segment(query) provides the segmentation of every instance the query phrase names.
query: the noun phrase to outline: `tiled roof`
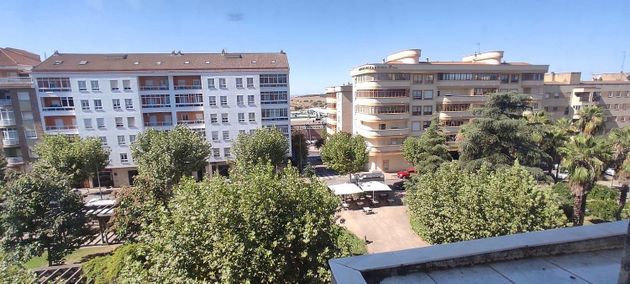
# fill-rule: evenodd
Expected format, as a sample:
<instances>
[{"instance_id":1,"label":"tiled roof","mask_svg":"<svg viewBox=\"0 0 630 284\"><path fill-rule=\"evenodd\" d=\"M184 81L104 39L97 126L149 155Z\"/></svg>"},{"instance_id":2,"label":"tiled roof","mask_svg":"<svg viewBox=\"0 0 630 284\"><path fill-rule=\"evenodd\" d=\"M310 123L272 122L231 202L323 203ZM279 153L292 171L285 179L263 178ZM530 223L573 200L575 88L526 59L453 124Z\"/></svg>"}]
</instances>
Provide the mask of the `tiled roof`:
<instances>
[{"instance_id":1,"label":"tiled roof","mask_svg":"<svg viewBox=\"0 0 630 284\"><path fill-rule=\"evenodd\" d=\"M34 72L53 72L57 71L68 72L114 71L141 71L164 70L232 70L255 69L289 69L288 60L285 52L273 53L191 53L173 52L171 53L144 53L98 54L56 53L34 68Z\"/></svg>"},{"instance_id":2,"label":"tiled roof","mask_svg":"<svg viewBox=\"0 0 630 284\"><path fill-rule=\"evenodd\" d=\"M39 55L34 54L27 51L14 48L6 47L8 48L0 48L0 66L20 66L18 65L35 66L41 62Z\"/></svg>"}]
</instances>

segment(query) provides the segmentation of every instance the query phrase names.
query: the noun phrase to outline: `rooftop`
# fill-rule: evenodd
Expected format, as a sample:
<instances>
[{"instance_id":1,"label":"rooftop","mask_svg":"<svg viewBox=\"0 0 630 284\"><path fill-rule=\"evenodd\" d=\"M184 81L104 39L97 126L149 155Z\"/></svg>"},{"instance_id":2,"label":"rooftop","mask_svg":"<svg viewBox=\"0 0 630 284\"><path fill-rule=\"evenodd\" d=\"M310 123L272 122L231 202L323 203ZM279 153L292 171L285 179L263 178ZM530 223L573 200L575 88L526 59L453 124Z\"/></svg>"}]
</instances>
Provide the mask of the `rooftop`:
<instances>
[{"instance_id":1,"label":"rooftop","mask_svg":"<svg viewBox=\"0 0 630 284\"><path fill-rule=\"evenodd\" d=\"M329 261L335 283L570 283L615 283L620 269L621 254L628 225L628 220L594 225L549 230L467 241L399 251L335 259Z\"/></svg>"},{"instance_id":2,"label":"rooftop","mask_svg":"<svg viewBox=\"0 0 630 284\"><path fill-rule=\"evenodd\" d=\"M13 48L7 47L5 48L0 48L0 66L34 66L41 63L40 56L29 52L24 50Z\"/></svg>"},{"instance_id":3,"label":"rooftop","mask_svg":"<svg viewBox=\"0 0 630 284\"><path fill-rule=\"evenodd\" d=\"M34 68L34 72L83 72L106 71L142 71L165 70L175 71L200 70L209 70L278 69L285 70L289 68L287 56L283 51L276 53L185 53L174 51L170 53L141 53L95 54L62 53L56 52L39 65Z\"/></svg>"}]
</instances>

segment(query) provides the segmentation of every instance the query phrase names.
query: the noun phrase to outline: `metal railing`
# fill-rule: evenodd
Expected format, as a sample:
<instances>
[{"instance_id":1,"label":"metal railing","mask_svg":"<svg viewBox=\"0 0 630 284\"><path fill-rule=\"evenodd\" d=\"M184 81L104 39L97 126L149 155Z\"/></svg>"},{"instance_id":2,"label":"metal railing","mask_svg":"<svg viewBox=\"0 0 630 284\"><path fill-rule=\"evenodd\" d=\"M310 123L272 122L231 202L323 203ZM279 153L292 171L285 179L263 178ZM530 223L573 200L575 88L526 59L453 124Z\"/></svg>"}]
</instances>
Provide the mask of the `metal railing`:
<instances>
[{"instance_id":1,"label":"metal railing","mask_svg":"<svg viewBox=\"0 0 630 284\"><path fill-rule=\"evenodd\" d=\"M3 138L3 145L5 146L9 146L18 145L19 143L19 139L17 138Z\"/></svg>"},{"instance_id":2,"label":"metal railing","mask_svg":"<svg viewBox=\"0 0 630 284\"><path fill-rule=\"evenodd\" d=\"M41 108L43 109L41 110L46 111L65 111L74 110L74 106L51 106L47 107L45 106Z\"/></svg>"},{"instance_id":3,"label":"metal railing","mask_svg":"<svg viewBox=\"0 0 630 284\"><path fill-rule=\"evenodd\" d=\"M15 125L15 119L11 118L9 119L0 119L0 126L4 126Z\"/></svg>"},{"instance_id":4,"label":"metal railing","mask_svg":"<svg viewBox=\"0 0 630 284\"><path fill-rule=\"evenodd\" d=\"M142 91L153 90L169 90L169 86L167 85L164 85L160 86L141 86L138 88Z\"/></svg>"},{"instance_id":5,"label":"metal railing","mask_svg":"<svg viewBox=\"0 0 630 284\"><path fill-rule=\"evenodd\" d=\"M144 126L154 127L159 126L171 126L174 124L170 121L159 121L157 122L146 122L145 121Z\"/></svg>"},{"instance_id":6,"label":"metal railing","mask_svg":"<svg viewBox=\"0 0 630 284\"><path fill-rule=\"evenodd\" d=\"M75 130L77 129L77 125L50 125L52 126L47 125L46 128L46 130L54 131L71 130Z\"/></svg>"},{"instance_id":7,"label":"metal railing","mask_svg":"<svg viewBox=\"0 0 630 284\"><path fill-rule=\"evenodd\" d=\"M32 78L28 77L8 77L6 78L0 78L0 85L4 85L23 84L32 84L33 82Z\"/></svg>"},{"instance_id":8,"label":"metal railing","mask_svg":"<svg viewBox=\"0 0 630 284\"><path fill-rule=\"evenodd\" d=\"M198 89L202 89L202 87L199 83L199 85L175 85L174 88L176 90L185 90Z\"/></svg>"},{"instance_id":9,"label":"metal railing","mask_svg":"<svg viewBox=\"0 0 630 284\"><path fill-rule=\"evenodd\" d=\"M202 120L178 120L177 123L178 124L190 125L191 124L201 124L205 123L204 120L200 119Z\"/></svg>"},{"instance_id":10,"label":"metal railing","mask_svg":"<svg viewBox=\"0 0 630 284\"><path fill-rule=\"evenodd\" d=\"M10 99L0 99L0 105L3 106L11 106L12 104L12 100Z\"/></svg>"}]
</instances>

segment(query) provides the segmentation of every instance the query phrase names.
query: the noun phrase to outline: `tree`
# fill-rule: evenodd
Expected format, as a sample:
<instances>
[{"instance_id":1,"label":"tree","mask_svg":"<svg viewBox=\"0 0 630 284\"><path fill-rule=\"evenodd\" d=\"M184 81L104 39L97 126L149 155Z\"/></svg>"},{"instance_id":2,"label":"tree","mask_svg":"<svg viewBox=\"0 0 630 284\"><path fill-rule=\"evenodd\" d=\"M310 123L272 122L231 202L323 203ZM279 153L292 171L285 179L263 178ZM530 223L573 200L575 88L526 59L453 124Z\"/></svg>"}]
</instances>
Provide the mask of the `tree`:
<instances>
[{"instance_id":1,"label":"tree","mask_svg":"<svg viewBox=\"0 0 630 284\"><path fill-rule=\"evenodd\" d=\"M488 101L485 106L474 111L477 116L469 123L463 126L458 134L460 159L468 169L477 169L484 163L488 163L494 167L499 165L510 166L517 160L524 166L531 168L538 168L550 157L537 145L531 134L535 131L522 114L529 109L530 100L527 96L511 93L490 95Z\"/></svg>"},{"instance_id":2,"label":"tree","mask_svg":"<svg viewBox=\"0 0 630 284\"><path fill-rule=\"evenodd\" d=\"M618 202L619 206L616 215L619 221L621 217L621 212L625 206L629 188L630 176L630 127L625 127L620 129L618 128L612 130L608 137L609 139L609 144L612 145L612 155L608 166L615 170L615 174L614 178L618 180L621 184L620 190L620 194Z\"/></svg>"},{"instance_id":3,"label":"tree","mask_svg":"<svg viewBox=\"0 0 630 284\"><path fill-rule=\"evenodd\" d=\"M412 227L424 240L436 244L490 237L560 227L566 225L566 219L548 191L538 188L536 181L528 171L517 163L513 166L492 171L485 165L475 172L461 171L458 161L444 164L435 171L417 177L415 183L409 188L406 203L408 204Z\"/></svg>"},{"instance_id":4,"label":"tree","mask_svg":"<svg viewBox=\"0 0 630 284\"><path fill-rule=\"evenodd\" d=\"M119 276L129 281L156 283L224 282L235 283L299 283L328 282L329 273L327 263L330 258L341 256L341 252L336 243L342 231L335 224L334 213L338 204L337 199L327 190L326 186L316 179L304 180L295 168L289 166L277 174L272 164L256 164L243 171L237 164L230 174L230 180L217 176L199 183L186 178L175 188L169 213L159 209L159 218L149 227L145 227L140 238L144 259L126 262Z\"/></svg>"},{"instance_id":5,"label":"tree","mask_svg":"<svg viewBox=\"0 0 630 284\"><path fill-rule=\"evenodd\" d=\"M308 146L306 142L306 138L302 132L297 132L292 134L291 139L292 164L302 171L307 163L308 151Z\"/></svg>"},{"instance_id":6,"label":"tree","mask_svg":"<svg viewBox=\"0 0 630 284\"><path fill-rule=\"evenodd\" d=\"M4 151L0 151L0 184L4 182L5 180L5 173L7 169L7 163L6 158L4 154Z\"/></svg>"},{"instance_id":7,"label":"tree","mask_svg":"<svg viewBox=\"0 0 630 284\"><path fill-rule=\"evenodd\" d=\"M578 115L579 117L575 124L580 133L584 134L586 136L590 136L600 133L604 125L604 115L602 109L596 106L585 106L578 111Z\"/></svg>"},{"instance_id":8,"label":"tree","mask_svg":"<svg viewBox=\"0 0 630 284\"><path fill-rule=\"evenodd\" d=\"M64 256L79 247L87 231L85 214L82 212L83 204L78 195L71 191L67 177L50 168L35 168L33 171L9 182L1 193L3 202L0 219L3 249L17 253L21 260L33 256L42 255L45 249L48 253L48 263L52 265L62 260Z\"/></svg>"},{"instance_id":9,"label":"tree","mask_svg":"<svg viewBox=\"0 0 630 284\"><path fill-rule=\"evenodd\" d=\"M526 117L532 129L532 139L545 154L547 155L543 157L541 165L551 175L554 168L557 170L554 176L554 182L558 181L559 167L562 157L559 150L568 140L570 136L570 121L565 119L561 119L553 123L544 112L538 112Z\"/></svg>"},{"instance_id":10,"label":"tree","mask_svg":"<svg viewBox=\"0 0 630 284\"><path fill-rule=\"evenodd\" d=\"M82 273L87 279L88 283L102 284L113 283L117 283L117 279L119 276L127 258L131 258L134 261L142 261L143 257L140 249L142 244L134 243L128 243L119 247L110 255L96 257L90 260L81 266ZM118 281L119 283L123 281Z\"/></svg>"},{"instance_id":11,"label":"tree","mask_svg":"<svg viewBox=\"0 0 630 284\"><path fill-rule=\"evenodd\" d=\"M132 154L137 165L138 169L138 174L133 183L138 187L150 190L155 198L166 204L172 193L172 188L184 176L190 176L195 171L205 169L208 163L207 159L210 154L211 149L209 144L204 137L184 126L180 125L169 131L158 131L154 129L150 129L138 135L136 142L131 146Z\"/></svg>"},{"instance_id":12,"label":"tree","mask_svg":"<svg viewBox=\"0 0 630 284\"><path fill-rule=\"evenodd\" d=\"M420 137L408 137L404 142L402 147L403 157L414 166L419 173L434 172L442 163L450 161L452 159L445 144L446 140L439 128L437 118L432 120L430 125Z\"/></svg>"},{"instance_id":13,"label":"tree","mask_svg":"<svg viewBox=\"0 0 630 284\"><path fill-rule=\"evenodd\" d=\"M53 168L70 178L71 186L78 187L87 179L105 168L109 163L109 150L103 147L99 139L94 137L82 138L63 135L45 135L41 141L36 146L36 152L39 157L36 163L40 165Z\"/></svg>"},{"instance_id":14,"label":"tree","mask_svg":"<svg viewBox=\"0 0 630 284\"><path fill-rule=\"evenodd\" d=\"M284 135L276 128L263 128L257 130L250 134L239 134L233 146L233 150L236 156L237 163L244 164L252 163L254 164L270 162L276 168L285 164L289 147L288 142Z\"/></svg>"},{"instance_id":15,"label":"tree","mask_svg":"<svg viewBox=\"0 0 630 284\"><path fill-rule=\"evenodd\" d=\"M339 132L330 136L322 147L321 152L321 156L323 161L327 166L340 174L348 174L364 170L366 164L368 160L368 154L364 138L361 136L353 136L344 132Z\"/></svg>"},{"instance_id":16,"label":"tree","mask_svg":"<svg viewBox=\"0 0 630 284\"><path fill-rule=\"evenodd\" d=\"M573 213L573 222L575 226L580 226L583 224L586 205L586 201L587 195L594 185L603 168L604 163L608 158L610 154L610 150L600 138L579 134L568 141L566 145L559 150L563 155L562 165L568 170L569 174L568 180L574 200Z\"/></svg>"},{"instance_id":17,"label":"tree","mask_svg":"<svg viewBox=\"0 0 630 284\"><path fill-rule=\"evenodd\" d=\"M0 251L0 283L35 283L36 281L35 275L30 272L18 261L12 259L10 255L3 251Z\"/></svg>"}]
</instances>

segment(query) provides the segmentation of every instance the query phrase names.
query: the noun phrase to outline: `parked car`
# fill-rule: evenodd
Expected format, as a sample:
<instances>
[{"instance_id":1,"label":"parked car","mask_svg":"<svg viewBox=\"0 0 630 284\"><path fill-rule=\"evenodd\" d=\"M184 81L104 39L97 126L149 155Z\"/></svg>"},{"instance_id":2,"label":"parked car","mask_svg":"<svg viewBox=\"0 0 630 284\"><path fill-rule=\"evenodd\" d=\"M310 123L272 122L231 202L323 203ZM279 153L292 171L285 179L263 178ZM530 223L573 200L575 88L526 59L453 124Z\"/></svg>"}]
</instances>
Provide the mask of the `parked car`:
<instances>
[{"instance_id":1,"label":"parked car","mask_svg":"<svg viewBox=\"0 0 630 284\"><path fill-rule=\"evenodd\" d=\"M385 179L385 175L381 172L376 171L374 172L365 172L352 174L351 177L352 182L358 183L362 182L375 181L379 181L383 182Z\"/></svg>"},{"instance_id":2,"label":"parked car","mask_svg":"<svg viewBox=\"0 0 630 284\"><path fill-rule=\"evenodd\" d=\"M411 174L415 174L416 172L415 168L411 167L405 170L397 172L397 174L398 178L403 179L409 179L411 176Z\"/></svg>"}]
</instances>

